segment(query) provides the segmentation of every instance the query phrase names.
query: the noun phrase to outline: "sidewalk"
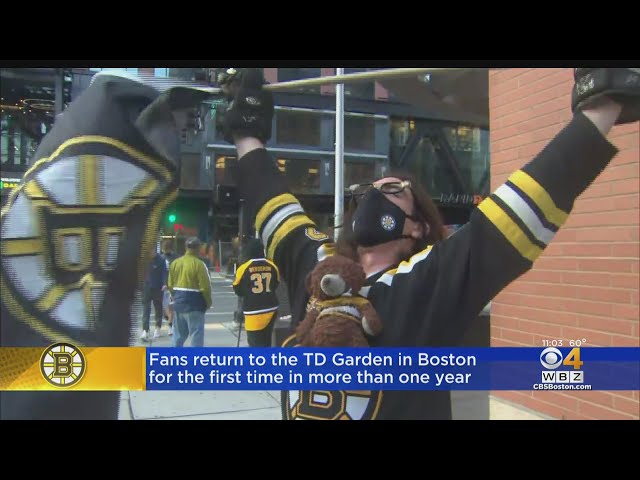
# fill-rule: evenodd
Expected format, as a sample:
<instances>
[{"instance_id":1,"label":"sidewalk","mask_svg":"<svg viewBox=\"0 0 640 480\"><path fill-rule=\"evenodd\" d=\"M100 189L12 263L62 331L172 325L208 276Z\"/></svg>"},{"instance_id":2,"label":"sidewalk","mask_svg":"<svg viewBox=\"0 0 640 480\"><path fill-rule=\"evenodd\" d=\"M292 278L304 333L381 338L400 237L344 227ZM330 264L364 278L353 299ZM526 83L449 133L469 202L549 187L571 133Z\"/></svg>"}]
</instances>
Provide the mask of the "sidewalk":
<instances>
[{"instance_id":1,"label":"sidewalk","mask_svg":"<svg viewBox=\"0 0 640 480\"><path fill-rule=\"evenodd\" d=\"M257 391L169 391L132 391L122 393L119 419L124 420L168 419L177 420L239 420L243 419L262 420L279 420L281 416L279 404L279 392ZM216 323L208 316L205 328L205 345L219 347L236 347L237 337L226 324ZM164 337L152 343L155 346L170 346L170 337ZM246 341L241 341L241 346L246 346Z\"/></svg>"},{"instance_id":2,"label":"sidewalk","mask_svg":"<svg viewBox=\"0 0 640 480\"><path fill-rule=\"evenodd\" d=\"M119 420L147 420L151 419L178 420L281 420L279 396L281 392L257 391L169 391L133 391L121 393ZM214 304L214 308L206 314L205 335L205 347L236 347L238 329L233 327L232 316L229 311L234 303L233 292L224 286L230 286L231 282L222 275L214 273L212 277ZM138 342L136 346L171 347L173 338L166 335L166 327L163 327L164 336L149 343ZM246 347L246 332L242 332L240 347Z\"/></svg>"},{"instance_id":3,"label":"sidewalk","mask_svg":"<svg viewBox=\"0 0 640 480\"><path fill-rule=\"evenodd\" d=\"M119 420L125 420L281 420L280 399L280 391L132 391L121 393ZM487 397L485 392L453 392L452 397L454 419L486 420L487 414L491 420L545 420L546 418L536 413L493 397ZM212 273L214 308L206 314L205 335L205 347L236 347L238 329L233 327L232 318L235 297L230 288L231 281L220 274ZM138 342L136 346L153 346L168 347L172 345L172 337L166 336L166 326L164 336L149 343ZM246 347L246 333L242 331L240 347Z\"/></svg>"}]
</instances>

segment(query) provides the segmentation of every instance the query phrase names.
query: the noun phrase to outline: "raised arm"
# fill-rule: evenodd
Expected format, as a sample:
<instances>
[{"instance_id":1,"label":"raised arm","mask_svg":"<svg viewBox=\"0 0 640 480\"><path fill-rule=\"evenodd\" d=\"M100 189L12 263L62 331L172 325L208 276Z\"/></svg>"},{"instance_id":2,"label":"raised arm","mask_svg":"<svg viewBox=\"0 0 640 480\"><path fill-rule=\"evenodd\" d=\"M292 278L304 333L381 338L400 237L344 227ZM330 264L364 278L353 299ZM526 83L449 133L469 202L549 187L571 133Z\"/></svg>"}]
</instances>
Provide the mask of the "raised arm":
<instances>
[{"instance_id":1,"label":"raised arm","mask_svg":"<svg viewBox=\"0 0 640 480\"><path fill-rule=\"evenodd\" d=\"M461 339L467 326L500 291L531 268L571 213L575 201L606 167L618 152L606 137L614 124L637 121L639 117L637 107L640 94L640 75L631 71L627 76L635 87L626 89L625 95L607 95L610 85L597 85L592 99L586 91L573 95L574 118L532 161L516 172L473 212L469 223L451 237L420 253L388 275L382 277L375 288L412 292L408 295L418 310L423 306L430 309L424 317L433 319L434 324L416 326L415 336L431 340L436 338L445 343L456 343ZM577 71L576 90L586 82Z\"/></svg>"},{"instance_id":2,"label":"raised arm","mask_svg":"<svg viewBox=\"0 0 640 480\"><path fill-rule=\"evenodd\" d=\"M249 69L244 72L239 90L235 94L232 108L224 114L225 140L236 145L239 160L238 186L247 209L247 215L254 220L256 229L265 247L267 258L275 263L287 284L295 321L302 320L308 296L305 289L304 279L318 261L333 252L329 237L316 229L316 225L305 213L298 199L290 193L286 180L264 146L271 135L271 125L274 107L271 94L261 88L265 81L259 71Z\"/></svg>"}]
</instances>

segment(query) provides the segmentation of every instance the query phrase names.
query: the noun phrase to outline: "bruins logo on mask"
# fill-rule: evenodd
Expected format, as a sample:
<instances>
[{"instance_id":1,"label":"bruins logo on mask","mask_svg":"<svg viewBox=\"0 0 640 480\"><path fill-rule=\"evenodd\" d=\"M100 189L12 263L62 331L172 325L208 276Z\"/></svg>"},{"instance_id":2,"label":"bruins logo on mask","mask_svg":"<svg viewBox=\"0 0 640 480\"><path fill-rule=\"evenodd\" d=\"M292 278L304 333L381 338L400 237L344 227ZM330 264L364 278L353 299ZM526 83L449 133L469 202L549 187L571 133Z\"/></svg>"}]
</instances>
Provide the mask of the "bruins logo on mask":
<instances>
[{"instance_id":1,"label":"bruins logo on mask","mask_svg":"<svg viewBox=\"0 0 640 480\"><path fill-rule=\"evenodd\" d=\"M61 332L77 329L90 332L96 330L96 322L111 272L115 269L121 243L137 211L151 209L144 236L140 241L142 253L148 251L157 234L161 212L176 194L167 188L171 183L171 173L160 162L114 139L105 137L79 137L64 142L53 155L37 162L25 175L24 183L14 192L2 213L1 248L2 257L1 286L2 301L16 318L25 322L48 337L59 341L67 339Z\"/></svg>"}]
</instances>

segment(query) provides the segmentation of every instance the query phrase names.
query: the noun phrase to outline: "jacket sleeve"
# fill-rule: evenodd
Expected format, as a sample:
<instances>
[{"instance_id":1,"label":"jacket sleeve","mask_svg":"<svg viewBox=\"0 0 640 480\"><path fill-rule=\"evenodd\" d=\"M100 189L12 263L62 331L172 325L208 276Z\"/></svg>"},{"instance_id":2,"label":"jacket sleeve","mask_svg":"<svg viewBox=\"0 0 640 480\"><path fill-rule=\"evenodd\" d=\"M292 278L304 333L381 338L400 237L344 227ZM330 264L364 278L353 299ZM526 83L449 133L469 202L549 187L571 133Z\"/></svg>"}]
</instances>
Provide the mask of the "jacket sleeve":
<instances>
[{"instance_id":1,"label":"jacket sleeve","mask_svg":"<svg viewBox=\"0 0 640 480\"><path fill-rule=\"evenodd\" d=\"M208 269L206 265L203 261L199 261L200 264L198 268L198 280L199 288L202 293L204 297L207 309L211 308L212 302L211 293L211 278L210 280Z\"/></svg>"},{"instance_id":2,"label":"jacket sleeve","mask_svg":"<svg viewBox=\"0 0 640 480\"><path fill-rule=\"evenodd\" d=\"M167 261L163 259L161 263L162 265L162 286L167 285L168 281L168 273L169 275L168 267L168 263Z\"/></svg>"},{"instance_id":3,"label":"jacket sleeve","mask_svg":"<svg viewBox=\"0 0 640 480\"><path fill-rule=\"evenodd\" d=\"M168 282L167 284L170 291L172 295L174 294L173 289L175 285L175 270L176 262L172 262L169 267Z\"/></svg>"},{"instance_id":4,"label":"jacket sleeve","mask_svg":"<svg viewBox=\"0 0 640 480\"><path fill-rule=\"evenodd\" d=\"M285 179L265 149L257 149L240 158L238 172L238 182L240 193L246 203L247 215L255 221L255 228L264 244L268 259L274 262L288 287L294 322L298 322L303 318L309 296L305 288L305 276L313 269L317 262L334 251L330 238L316 229L316 225L305 213L298 199L289 192Z\"/></svg>"},{"instance_id":5,"label":"jacket sleeve","mask_svg":"<svg viewBox=\"0 0 640 480\"><path fill-rule=\"evenodd\" d=\"M588 118L579 113L531 162L516 172L473 212L469 223L449 238L421 252L381 278L372 288L387 290L392 297L399 298L401 291L411 304L412 311L422 311L431 321L413 327L413 334L425 341L436 338L441 342L456 343L461 340L468 325L501 290L530 269L568 217L578 196L591 184L617 153L617 149L609 143Z\"/></svg>"}]
</instances>

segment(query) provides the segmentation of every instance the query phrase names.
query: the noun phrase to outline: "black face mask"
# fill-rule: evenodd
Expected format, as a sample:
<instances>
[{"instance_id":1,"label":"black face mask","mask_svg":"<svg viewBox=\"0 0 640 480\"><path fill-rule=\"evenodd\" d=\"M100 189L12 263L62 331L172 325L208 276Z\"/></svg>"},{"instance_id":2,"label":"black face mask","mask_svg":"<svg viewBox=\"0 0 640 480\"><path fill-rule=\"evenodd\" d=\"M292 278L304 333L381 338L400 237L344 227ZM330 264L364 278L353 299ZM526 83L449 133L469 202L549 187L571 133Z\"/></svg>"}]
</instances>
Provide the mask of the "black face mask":
<instances>
[{"instance_id":1,"label":"black face mask","mask_svg":"<svg viewBox=\"0 0 640 480\"><path fill-rule=\"evenodd\" d=\"M405 213L402 209L386 198L384 194L377 189L373 188L361 198L355 212L352 226L356 242L359 246L370 247L386 243L395 240L412 237L403 233L406 218L416 221L420 220L416 217Z\"/></svg>"}]
</instances>

